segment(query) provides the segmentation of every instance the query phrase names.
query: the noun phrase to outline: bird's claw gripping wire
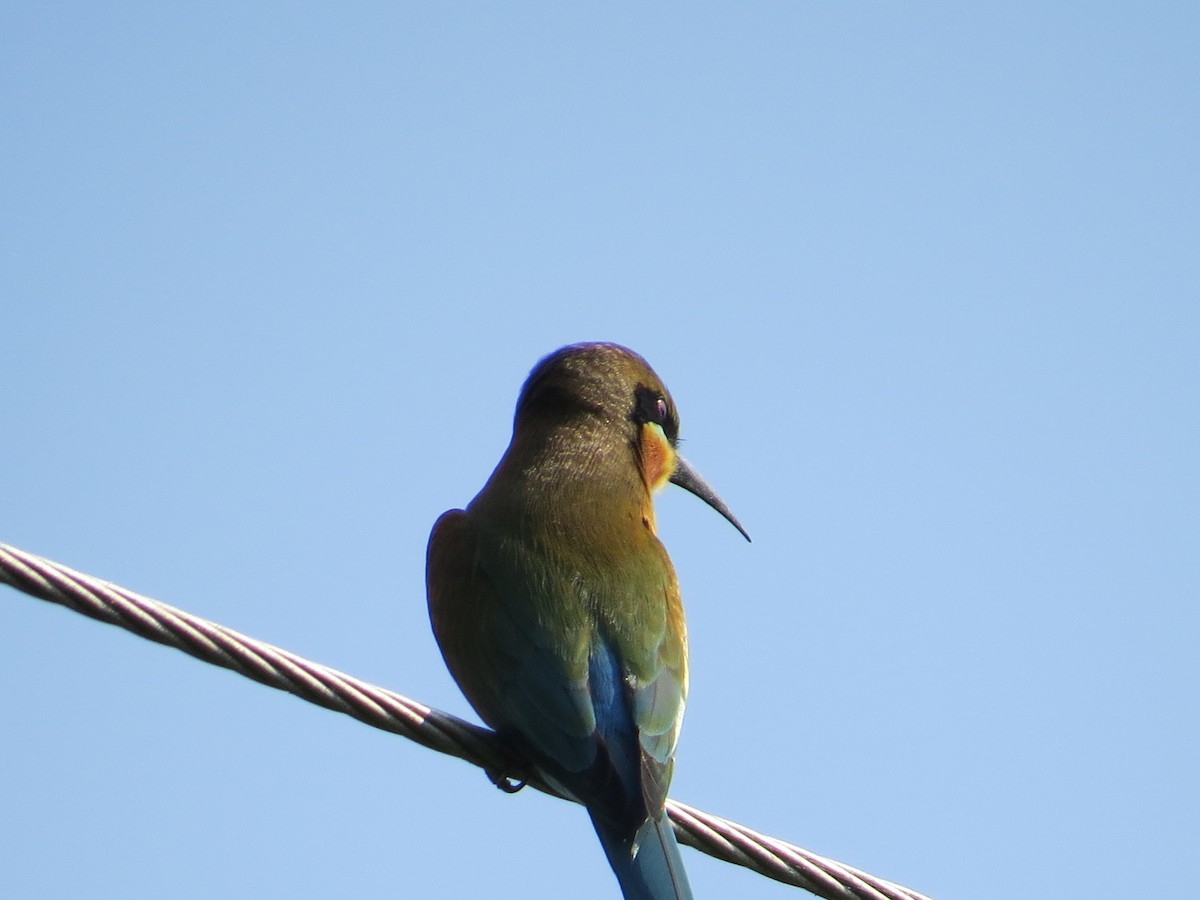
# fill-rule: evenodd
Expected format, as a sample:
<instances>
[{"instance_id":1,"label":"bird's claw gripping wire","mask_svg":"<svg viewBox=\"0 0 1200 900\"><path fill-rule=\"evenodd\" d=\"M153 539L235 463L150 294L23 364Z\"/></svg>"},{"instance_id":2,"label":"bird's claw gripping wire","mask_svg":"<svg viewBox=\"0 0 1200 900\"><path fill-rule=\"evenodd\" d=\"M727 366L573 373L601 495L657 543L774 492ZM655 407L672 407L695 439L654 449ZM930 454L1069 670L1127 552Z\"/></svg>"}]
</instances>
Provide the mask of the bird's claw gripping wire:
<instances>
[{"instance_id":1,"label":"bird's claw gripping wire","mask_svg":"<svg viewBox=\"0 0 1200 900\"><path fill-rule=\"evenodd\" d=\"M492 784L507 794L515 794L524 788L528 783L528 779L516 779L505 773L496 771L491 769L485 769L485 773Z\"/></svg>"}]
</instances>

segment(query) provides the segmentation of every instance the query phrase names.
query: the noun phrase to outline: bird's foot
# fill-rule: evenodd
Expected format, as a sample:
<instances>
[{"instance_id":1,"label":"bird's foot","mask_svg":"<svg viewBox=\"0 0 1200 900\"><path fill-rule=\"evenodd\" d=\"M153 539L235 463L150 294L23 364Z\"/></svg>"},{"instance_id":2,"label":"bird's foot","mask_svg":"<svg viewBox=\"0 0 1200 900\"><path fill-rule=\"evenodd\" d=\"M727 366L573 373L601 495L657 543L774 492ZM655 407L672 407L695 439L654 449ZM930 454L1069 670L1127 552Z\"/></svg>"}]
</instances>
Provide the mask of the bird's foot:
<instances>
[{"instance_id":1,"label":"bird's foot","mask_svg":"<svg viewBox=\"0 0 1200 900\"><path fill-rule=\"evenodd\" d=\"M514 779L505 773L496 771L489 769L485 769L486 775L493 784L502 791L509 794L515 794L526 786L528 780L520 779Z\"/></svg>"}]
</instances>

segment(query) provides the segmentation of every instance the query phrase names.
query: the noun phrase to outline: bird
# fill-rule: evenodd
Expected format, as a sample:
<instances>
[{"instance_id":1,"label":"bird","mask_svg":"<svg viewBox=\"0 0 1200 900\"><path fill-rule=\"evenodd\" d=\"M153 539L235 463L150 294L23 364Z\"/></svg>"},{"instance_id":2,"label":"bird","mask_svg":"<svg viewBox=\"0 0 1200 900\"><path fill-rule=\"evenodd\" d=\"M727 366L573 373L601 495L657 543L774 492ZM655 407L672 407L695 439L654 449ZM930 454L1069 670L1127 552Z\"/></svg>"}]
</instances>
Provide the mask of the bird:
<instances>
[{"instance_id":1,"label":"bird","mask_svg":"<svg viewBox=\"0 0 1200 900\"><path fill-rule=\"evenodd\" d=\"M679 417L670 393L646 361L634 351L613 343L580 343L561 348L537 362L519 393L510 444L485 486L465 508L447 511L434 524L427 550L427 596L433 632L450 673L480 717L525 758L547 784L585 806L626 900L691 900L692 894L665 806L688 689L688 654L684 614L676 572L656 530L653 493L670 481L703 499L749 540L749 535L713 489L677 452Z\"/></svg>"}]
</instances>

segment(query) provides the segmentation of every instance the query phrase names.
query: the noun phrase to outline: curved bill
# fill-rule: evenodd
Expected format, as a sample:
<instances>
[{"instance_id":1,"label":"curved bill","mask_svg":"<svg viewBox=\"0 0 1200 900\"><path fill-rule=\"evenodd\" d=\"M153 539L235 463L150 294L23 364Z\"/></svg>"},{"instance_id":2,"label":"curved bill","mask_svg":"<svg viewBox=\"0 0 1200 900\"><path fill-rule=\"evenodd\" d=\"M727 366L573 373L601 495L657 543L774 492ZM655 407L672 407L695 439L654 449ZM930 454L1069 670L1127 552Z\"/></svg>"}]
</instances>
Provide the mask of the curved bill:
<instances>
[{"instance_id":1,"label":"curved bill","mask_svg":"<svg viewBox=\"0 0 1200 900\"><path fill-rule=\"evenodd\" d=\"M750 537L746 531L734 515L713 489L683 457L676 455L676 468L668 480L673 483L696 495L719 513L739 531L746 540L750 542Z\"/></svg>"}]
</instances>

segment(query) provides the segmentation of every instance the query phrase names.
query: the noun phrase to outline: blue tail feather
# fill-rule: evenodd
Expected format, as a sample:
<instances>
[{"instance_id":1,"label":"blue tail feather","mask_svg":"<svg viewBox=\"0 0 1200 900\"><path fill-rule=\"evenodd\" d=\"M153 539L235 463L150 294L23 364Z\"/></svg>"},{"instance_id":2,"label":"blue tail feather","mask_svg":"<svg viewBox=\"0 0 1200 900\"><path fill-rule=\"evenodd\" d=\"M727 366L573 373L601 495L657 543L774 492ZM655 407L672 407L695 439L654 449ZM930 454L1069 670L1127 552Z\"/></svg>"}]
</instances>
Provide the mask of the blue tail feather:
<instances>
[{"instance_id":1,"label":"blue tail feather","mask_svg":"<svg viewBox=\"0 0 1200 900\"><path fill-rule=\"evenodd\" d=\"M631 838L619 832L606 822L593 815L592 820L613 870L619 882L625 900L694 900L670 821L665 814L657 819L647 819Z\"/></svg>"}]
</instances>

